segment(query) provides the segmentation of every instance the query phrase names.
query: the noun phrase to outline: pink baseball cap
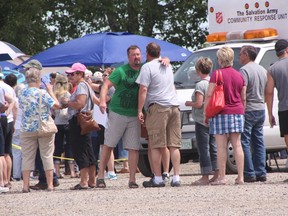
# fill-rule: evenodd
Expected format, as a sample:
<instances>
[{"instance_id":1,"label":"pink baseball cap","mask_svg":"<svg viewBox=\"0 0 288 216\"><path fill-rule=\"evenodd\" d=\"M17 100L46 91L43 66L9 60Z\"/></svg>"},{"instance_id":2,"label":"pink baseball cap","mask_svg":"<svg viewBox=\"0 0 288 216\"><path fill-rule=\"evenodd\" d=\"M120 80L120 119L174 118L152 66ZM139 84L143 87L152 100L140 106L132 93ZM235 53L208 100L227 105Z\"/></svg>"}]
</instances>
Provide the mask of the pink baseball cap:
<instances>
[{"instance_id":1,"label":"pink baseball cap","mask_svg":"<svg viewBox=\"0 0 288 216\"><path fill-rule=\"evenodd\" d=\"M73 73L78 71L81 72L85 72L87 68L86 67L86 66L80 63L74 63L71 68L66 70L65 72L68 73Z\"/></svg>"}]
</instances>

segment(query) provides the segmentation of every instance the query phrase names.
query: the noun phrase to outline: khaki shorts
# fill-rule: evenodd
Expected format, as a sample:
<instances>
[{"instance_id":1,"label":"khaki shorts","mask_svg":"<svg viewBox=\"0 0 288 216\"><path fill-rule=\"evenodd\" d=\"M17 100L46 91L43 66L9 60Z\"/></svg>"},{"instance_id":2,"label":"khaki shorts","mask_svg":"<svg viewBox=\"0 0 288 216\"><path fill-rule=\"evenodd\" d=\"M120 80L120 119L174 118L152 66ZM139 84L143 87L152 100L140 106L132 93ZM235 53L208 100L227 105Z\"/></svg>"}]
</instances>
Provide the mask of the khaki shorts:
<instances>
[{"instance_id":1,"label":"khaki shorts","mask_svg":"<svg viewBox=\"0 0 288 216\"><path fill-rule=\"evenodd\" d=\"M158 104L154 104L148 108L146 117L145 122L149 138L149 143L152 149L153 148L173 147L180 148L181 146L181 125L180 112L179 107L175 106L171 107L164 107Z\"/></svg>"}]
</instances>

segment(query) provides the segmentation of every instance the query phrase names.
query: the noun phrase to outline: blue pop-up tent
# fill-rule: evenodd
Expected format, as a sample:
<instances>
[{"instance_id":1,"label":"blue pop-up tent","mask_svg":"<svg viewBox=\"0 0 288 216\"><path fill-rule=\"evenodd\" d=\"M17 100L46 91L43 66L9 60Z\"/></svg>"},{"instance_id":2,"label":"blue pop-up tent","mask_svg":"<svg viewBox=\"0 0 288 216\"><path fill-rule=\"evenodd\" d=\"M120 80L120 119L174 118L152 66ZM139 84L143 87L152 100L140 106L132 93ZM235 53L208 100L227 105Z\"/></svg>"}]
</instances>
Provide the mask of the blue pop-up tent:
<instances>
[{"instance_id":1,"label":"blue pop-up tent","mask_svg":"<svg viewBox=\"0 0 288 216\"><path fill-rule=\"evenodd\" d=\"M145 51L146 53L146 45L151 42L155 42L159 44L161 48L161 56L167 57L172 61L185 61L187 57L192 53L189 50L168 42L149 37L137 35L125 32L105 32L103 33L99 33L89 34L77 39L74 39L55 46L37 54L26 61L26 62L32 59L36 59L40 61L44 67L48 67L71 66L73 63L78 62L85 64L87 66L97 66L102 65L108 66L113 64L127 62L127 48L131 45L136 45L140 47L143 59L144 62L146 58Z\"/></svg>"},{"instance_id":2,"label":"blue pop-up tent","mask_svg":"<svg viewBox=\"0 0 288 216\"><path fill-rule=\"evenodd\" d=\"M12 69L18 66L16 66L16 65L7 61L0 61L0 64L1 68L7 70Z\"/></svg>"}]
</instances>

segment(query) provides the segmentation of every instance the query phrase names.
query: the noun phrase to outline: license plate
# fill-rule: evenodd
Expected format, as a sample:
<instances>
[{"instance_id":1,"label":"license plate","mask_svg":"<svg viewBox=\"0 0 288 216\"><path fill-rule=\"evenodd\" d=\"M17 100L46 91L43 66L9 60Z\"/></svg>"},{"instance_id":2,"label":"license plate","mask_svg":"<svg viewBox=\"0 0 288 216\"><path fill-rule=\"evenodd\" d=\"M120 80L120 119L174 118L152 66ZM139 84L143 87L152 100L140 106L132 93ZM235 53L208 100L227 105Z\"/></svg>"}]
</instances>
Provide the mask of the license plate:
<instances>
[{"instance_id":1,"label":"license plate","mask_svg":"<svg viewBox=\"0 0 288 216\"><path fill-rule=\"evenodd\" d=\"M192 143L191 139L182 139L182 144L180 149L192 149Z\"/></svg>"}]
</instances>

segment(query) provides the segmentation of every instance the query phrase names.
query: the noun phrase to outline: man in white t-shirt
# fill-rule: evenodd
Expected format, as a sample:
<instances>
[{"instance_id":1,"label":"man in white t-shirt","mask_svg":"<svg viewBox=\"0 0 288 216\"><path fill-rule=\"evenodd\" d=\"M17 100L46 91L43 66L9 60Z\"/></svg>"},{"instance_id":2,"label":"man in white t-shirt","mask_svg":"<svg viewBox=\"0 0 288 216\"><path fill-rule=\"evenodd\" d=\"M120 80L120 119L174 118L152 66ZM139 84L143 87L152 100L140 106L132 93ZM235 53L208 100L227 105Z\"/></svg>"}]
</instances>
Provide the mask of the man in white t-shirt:
<instances>
[{"instance_id":1,"label":"man in white t-shirt","mask_svg":"<svg viewBox=\"0 0 288 216\"><path fill-rule=\"evenodd\" d=\"M171 66L163 66L159 60L160 56L160 46L153 42L147 45L146 50L146 58L148 62L143 65L136 81L140 86L138 100L138 119L142 125L144 122L144 115L142 111L146 101L146 105L145 107L147 112L145 122L149 138L149 143L151 150L151 155L154 173L154 176L151 180L142 182L144 187L164 187L165 185L162 177L161 168L161 159L167 147L169 148L171 160L172 161L174 174L171 183L172 188L180 186L180 151L179 151L181 144L181 125L179 104L174 85L174 78Z\"/></svg>"}]
</instances>

